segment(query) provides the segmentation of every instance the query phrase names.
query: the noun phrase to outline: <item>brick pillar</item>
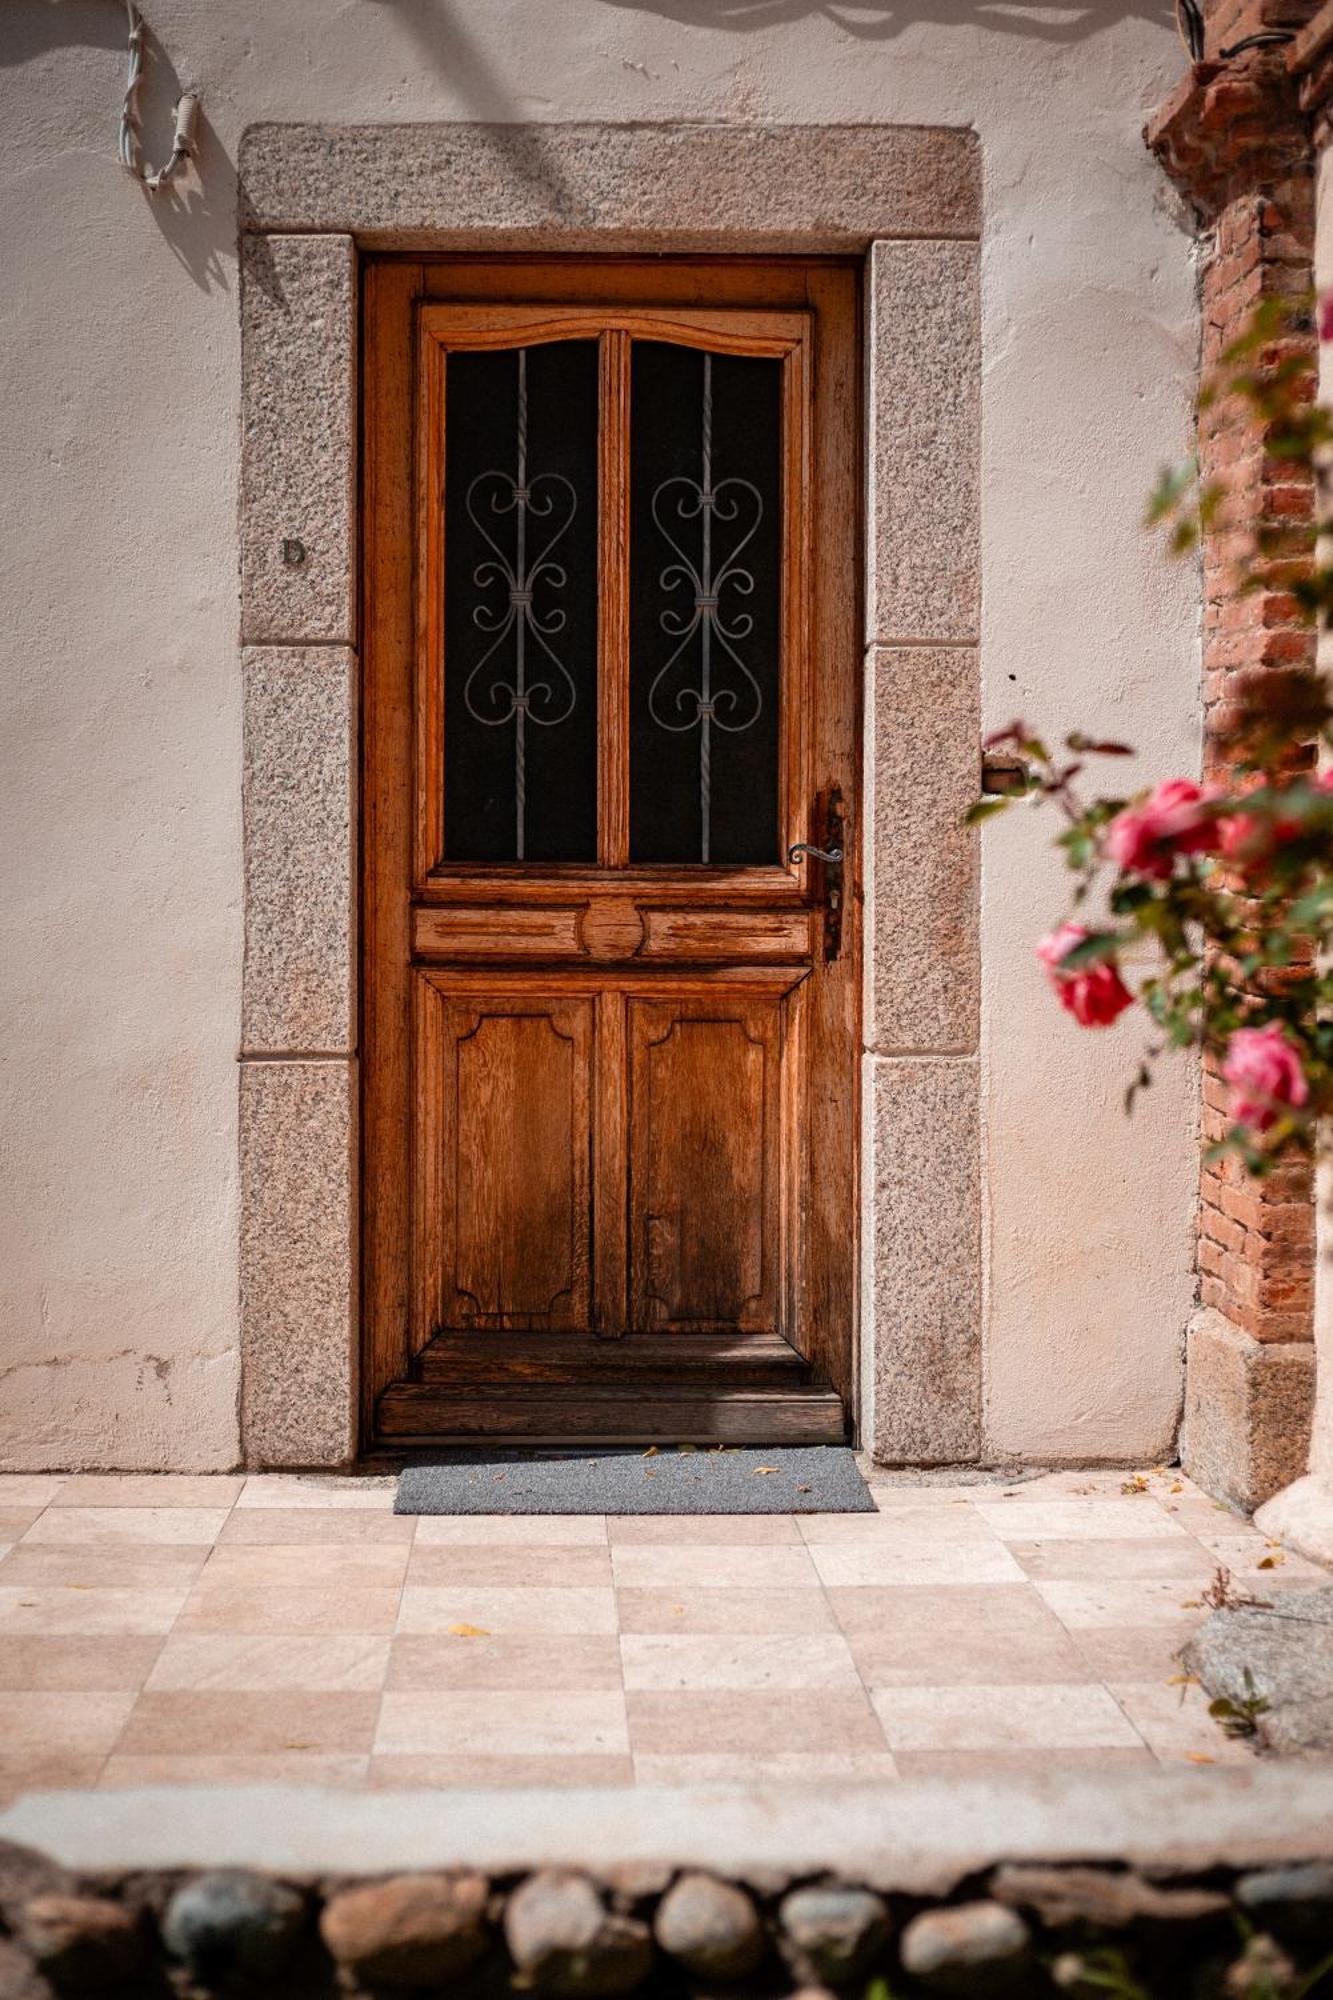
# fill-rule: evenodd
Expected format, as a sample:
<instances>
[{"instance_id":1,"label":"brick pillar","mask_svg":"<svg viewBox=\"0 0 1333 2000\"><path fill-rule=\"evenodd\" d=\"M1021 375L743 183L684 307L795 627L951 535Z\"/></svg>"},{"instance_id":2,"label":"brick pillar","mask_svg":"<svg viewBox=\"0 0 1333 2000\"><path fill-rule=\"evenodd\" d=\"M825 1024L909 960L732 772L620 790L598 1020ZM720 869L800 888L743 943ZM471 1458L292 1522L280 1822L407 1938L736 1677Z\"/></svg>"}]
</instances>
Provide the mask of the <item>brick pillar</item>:
<instances>
[{"instance_id":1,"label":"brick pillar","mask_svg":"<svg viewBox=\"0 0 1333 2000\"><path fill-rule=\"evenodd\" d=\"M1231 1158L1201 1169L1198 1251L1201 1308L1188 1334L1182 1460L1195 1479L1220 1497L1251 1510L1305 1469L1313 1398L1314 1209L1309 1164L1296 1159L1256 1182ZM1206 10L1207 52L1149 124L1146 142L1193 207L1203 240L1201 373L1206 375L1264 298L1305 295L1312 283L1314 231L1313 150L1283 45L1265 45L1224 55L1237 41L1308 17L1314 7L1266 0L1219 0ZM1303 546L1313 511L1312 486L1270 455L1265 426L1245 407L1229 400L1200 413L1198 445L1203 475L1224 481L1230 495L1203 548L1204 770L1208 777L1228 776L1227 735L1236 713L1237 677L1279 677L1314 662L1314 637L1289 588L1308 556ZM1252 549L1257 530L1293 530L1293 546L1265 563L1263 588L1240 590L1236 559ZM1205 1145L1225 1131L1226 1090L1211 1061L1204 1062L1202 1128ZM1296 340L1314 375L1314 329Z\"/></svg>"}]
</instances>

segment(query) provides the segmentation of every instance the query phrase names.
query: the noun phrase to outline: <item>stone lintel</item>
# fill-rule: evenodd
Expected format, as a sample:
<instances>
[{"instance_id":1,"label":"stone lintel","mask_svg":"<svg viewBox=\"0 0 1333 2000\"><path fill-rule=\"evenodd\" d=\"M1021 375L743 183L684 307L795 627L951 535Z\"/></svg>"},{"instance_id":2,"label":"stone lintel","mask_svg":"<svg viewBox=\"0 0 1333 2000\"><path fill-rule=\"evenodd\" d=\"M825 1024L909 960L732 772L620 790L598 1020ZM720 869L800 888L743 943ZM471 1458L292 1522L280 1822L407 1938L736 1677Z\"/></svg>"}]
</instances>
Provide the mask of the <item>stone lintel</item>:
<instances>
[{"instance_id":1,"label":"stone lintel","mask_svg":"<svg viewBox=\"0 0 1333 2000\"><path fill-rule=\"evenodd\" d=\"M1297 87L1280 49L1256 49L1225 62L1215 60L1196 63L1144 128L1145 143L1206 224L1211 224L1230 200L1308 169L1310 153L1308 129L1299 104Z\"/></svg>"},{"instance_id":2,"label":"stone lintel","mask_svg":"<svg viewBox=\"0 0 1333 2000\"><path fill-rule=\"evenodd\" d=\"M879 236L978 237L981 224L980 148L971 129L895 126L806 126L691 123L631 124L436 123L370 126L256 124L242 136L239 160L241 222L245 231L345 233L368 247L604 249L612 232L618 248L861 251Z\"/></svg>"},{"instance_id":3,"label":"stone lintel","mask_svg":"<svg viewBox=\"0 0 1333 2000\"><path fill-rule=\"evenodd\" d=\"M1309 1454L1315 1385L1316 1354L1313 1343L1258 1341L1213 1309L1203 1309L1194 1319L1187 1334L1185 1411L1181 1440L1181 1461L1191 1478L1216 1498L1250 1513L1303 1473Z\"/></svg>"}]
</instances>

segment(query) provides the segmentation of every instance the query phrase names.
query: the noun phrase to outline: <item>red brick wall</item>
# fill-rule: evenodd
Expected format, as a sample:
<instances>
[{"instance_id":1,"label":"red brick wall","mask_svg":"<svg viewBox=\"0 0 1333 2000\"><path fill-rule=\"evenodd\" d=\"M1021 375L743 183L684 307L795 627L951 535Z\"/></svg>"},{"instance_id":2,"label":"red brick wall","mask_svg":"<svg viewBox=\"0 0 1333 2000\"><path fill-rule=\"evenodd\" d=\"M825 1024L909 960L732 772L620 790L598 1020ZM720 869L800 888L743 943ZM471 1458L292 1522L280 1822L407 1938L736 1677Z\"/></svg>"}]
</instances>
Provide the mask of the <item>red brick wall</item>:
<instances>
[{"instance_id":1,"label":"red brick wall","mask_svg":"<svg viewBox=\"0 0 1333 2000\"><path fill-rule=\"evenodd\" d=\"M1311 287L1314 238L1313 152L1282 49L1278 47L1239 55L1219 67L1204 65L1188 78L1149 128L1149 143L1199 211L1203 232L1201 373L1205 376L1266 296L1302 297ZM1199 448L1203 476L1224 481L1230 496L1203 548L1204 769L1211 778L1229 775L1228 732L1236 714L1237 676L1275 676L1314 664L1314 639L1289 588L1309 557L1301 544L1313 512L1312 486L1271 455L1264 427L1247 407L1228 400L1200 413ZM1314 1218L1310 1167L1297 1159L1258 1183L1230 1158L1202 1166L1198 1258L1202 1301L1256 1338L1273 1342L1312 1338ZM1314 10L1305 0L1216 0L1207 10L1209 55L1263 28L1300 25ZM1236 559L1251 552L1258 529L1292 528L1291 546L1264 562L1264 588L1249 594L1240 591ZM1227 1092L1212 1064L1204 1065L1202 1124L1205 1146L1223 1135ZM1313 392L1314 330L1294 338L1295 350L1310 357Z\"/></svg>"}]
</instances>

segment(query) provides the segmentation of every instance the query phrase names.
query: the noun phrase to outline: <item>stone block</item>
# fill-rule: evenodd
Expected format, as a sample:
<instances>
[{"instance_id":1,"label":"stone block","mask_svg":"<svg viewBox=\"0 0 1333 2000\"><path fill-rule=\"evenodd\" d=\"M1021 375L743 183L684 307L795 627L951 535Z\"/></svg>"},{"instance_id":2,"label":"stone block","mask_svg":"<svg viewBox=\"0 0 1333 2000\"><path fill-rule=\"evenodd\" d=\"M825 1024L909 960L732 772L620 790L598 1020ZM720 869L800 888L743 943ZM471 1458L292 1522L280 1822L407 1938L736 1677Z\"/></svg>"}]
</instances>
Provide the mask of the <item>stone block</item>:
<instances>
[{"instance_id":1,"label":"stone block","mask_svg":"<svg viewBox=\"0 0 1333 2000\"><path fill-rule=\"evenodd\" d=\"M729 123L467 124L443 122L359 127L271 124L252 126L242 137L239 171L242 224L253 231L341 231L386 247L504 248L534 243L566 249L605 249L611 231L620 249L744 247L753 251L858 251L880 236L976 237L981 225L980 147L972 130L915 126L743 125Z\"/></svg>"},{"instance_id":2,"label":"stone block","mask_svg":"<svg viewBox=\"0 0 1333 2000\"><path fill-rule=\"evenodd\" d=\"M353 773L355 712L354 656L344 647L248 648L243 657L244 717L245 946L242 1007L242 1041L246 1053L350 1053L354 1043L354 894Z\"/></svg>"},{"instance_id":3,"label":"stone block","mask_svg":"<svg viewBox=\"0 0 1333 2000\"><path fill-rule=\"evenodd\" d=\"M244 1061L240 1081L242 1438L246 1462L255 1469L345 1464L355 1449L355 1190L354 1173L356 1067L351 1061Z\"/></svg>"},{"instance_id":4,"label":"stone block","mask_svg":"<svg viewBox=\"0 0 1333 2000\"><path fill-rule=\"evenodd\" d=\"M866 1097L864 1125L868 1172L867 1289L862 1327L872 1409L868 1441L876 1461L894 1464L948 1464L974 1461L981 1450L981 1331L979 1065L975 1058L868 1059L865 1066Z\"/></svg>"},{"instance_id":5,"label":"stone block","mask_svg":"<svg viewBox=\"0 0 1333 2000\"><path fill-rule=\"evenodd\" d=\"M975 1049L979 1031L979 839L962 823L980 785L978 652L974 649L879 648L871 654L866 849L866 941L868 1041L875 1052Z\"/></svg>"},{"instance_id":6,"label":"stone block","mask_svg":"<svg viewBox=\"0 0 1333 2000\"><path fill-rule=\"evenodd\" d=\"M1227 1503L1250 1512L1300 1475L1308 1460L1315 1385L1315 1350L1312 1342L1261 1342L1208 1308L1195 1316L1187 1336L1185 1413L1181 1441L1181 1460L1189 1475L1208 1492Z\"/></svg>"},{"instance_id":7,"label":"stone block","mask_svg":"<svg viewBox=\"0 0 1333 2000\"><path fill-rule=\"evenodd\" d=\"M1256 1515L1256 1527L1307 1559L1333 1569L1333 1477L1313 1472L1295 1481L1266 1502Z\"/></svg>"},{"instance_id":8,"label":"stone block","mask_svg":"<svg viewBox=\"0 0 1333 2000\"><path fill-rule=\"evenodd\" d=\"M867 639L884 643L902 640L974 641L979 637L981 390L980 252L974 241L892 241L873 244L868 281L867 370L870 432L867 574Z\"/></svg>"},{"instance_id":9,"label":"stone block","mask_svg":"<svg viewBox=\"0 0 1333 2000\"><path fill-rule=\"evenodd\" d=\"M276 236L242 238L242 446L240 519L242 638L245 643L352 642L356 633L357 288L355 246L349 236Z\"/></svg>"}]
</instances>

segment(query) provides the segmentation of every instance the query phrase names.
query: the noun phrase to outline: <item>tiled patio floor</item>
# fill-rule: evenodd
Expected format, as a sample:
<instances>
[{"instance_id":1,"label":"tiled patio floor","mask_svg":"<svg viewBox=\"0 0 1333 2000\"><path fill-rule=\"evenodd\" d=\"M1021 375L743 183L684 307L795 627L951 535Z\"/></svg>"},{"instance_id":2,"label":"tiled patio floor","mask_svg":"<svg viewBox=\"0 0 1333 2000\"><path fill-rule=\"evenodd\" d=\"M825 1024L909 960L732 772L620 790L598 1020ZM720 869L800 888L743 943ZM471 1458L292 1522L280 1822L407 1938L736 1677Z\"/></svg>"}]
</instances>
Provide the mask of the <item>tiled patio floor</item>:
<instances>
[{"instance_id":1,"label":"tiled patio floor","mask_svg":"<svg viewBox=\"0 0 1333 2000\"><path fill-rule=\"evenodd\" d=\"M1256 1597L1325 1578L1167 1471L1134 1480L1128 1473L1063 1473L1012 1486L876 1485L877 1515L804 1517L395 1519L391 1478L0 1476L0 1797L35 1786L292 1779L351 1784L515 1785L873 1780L1068 1765L1246 1761L1251 1752L1221 1735L1173 1656L1204 1611L1198 1598L1221 1564Z\"/></svg>"}]
</instances>

